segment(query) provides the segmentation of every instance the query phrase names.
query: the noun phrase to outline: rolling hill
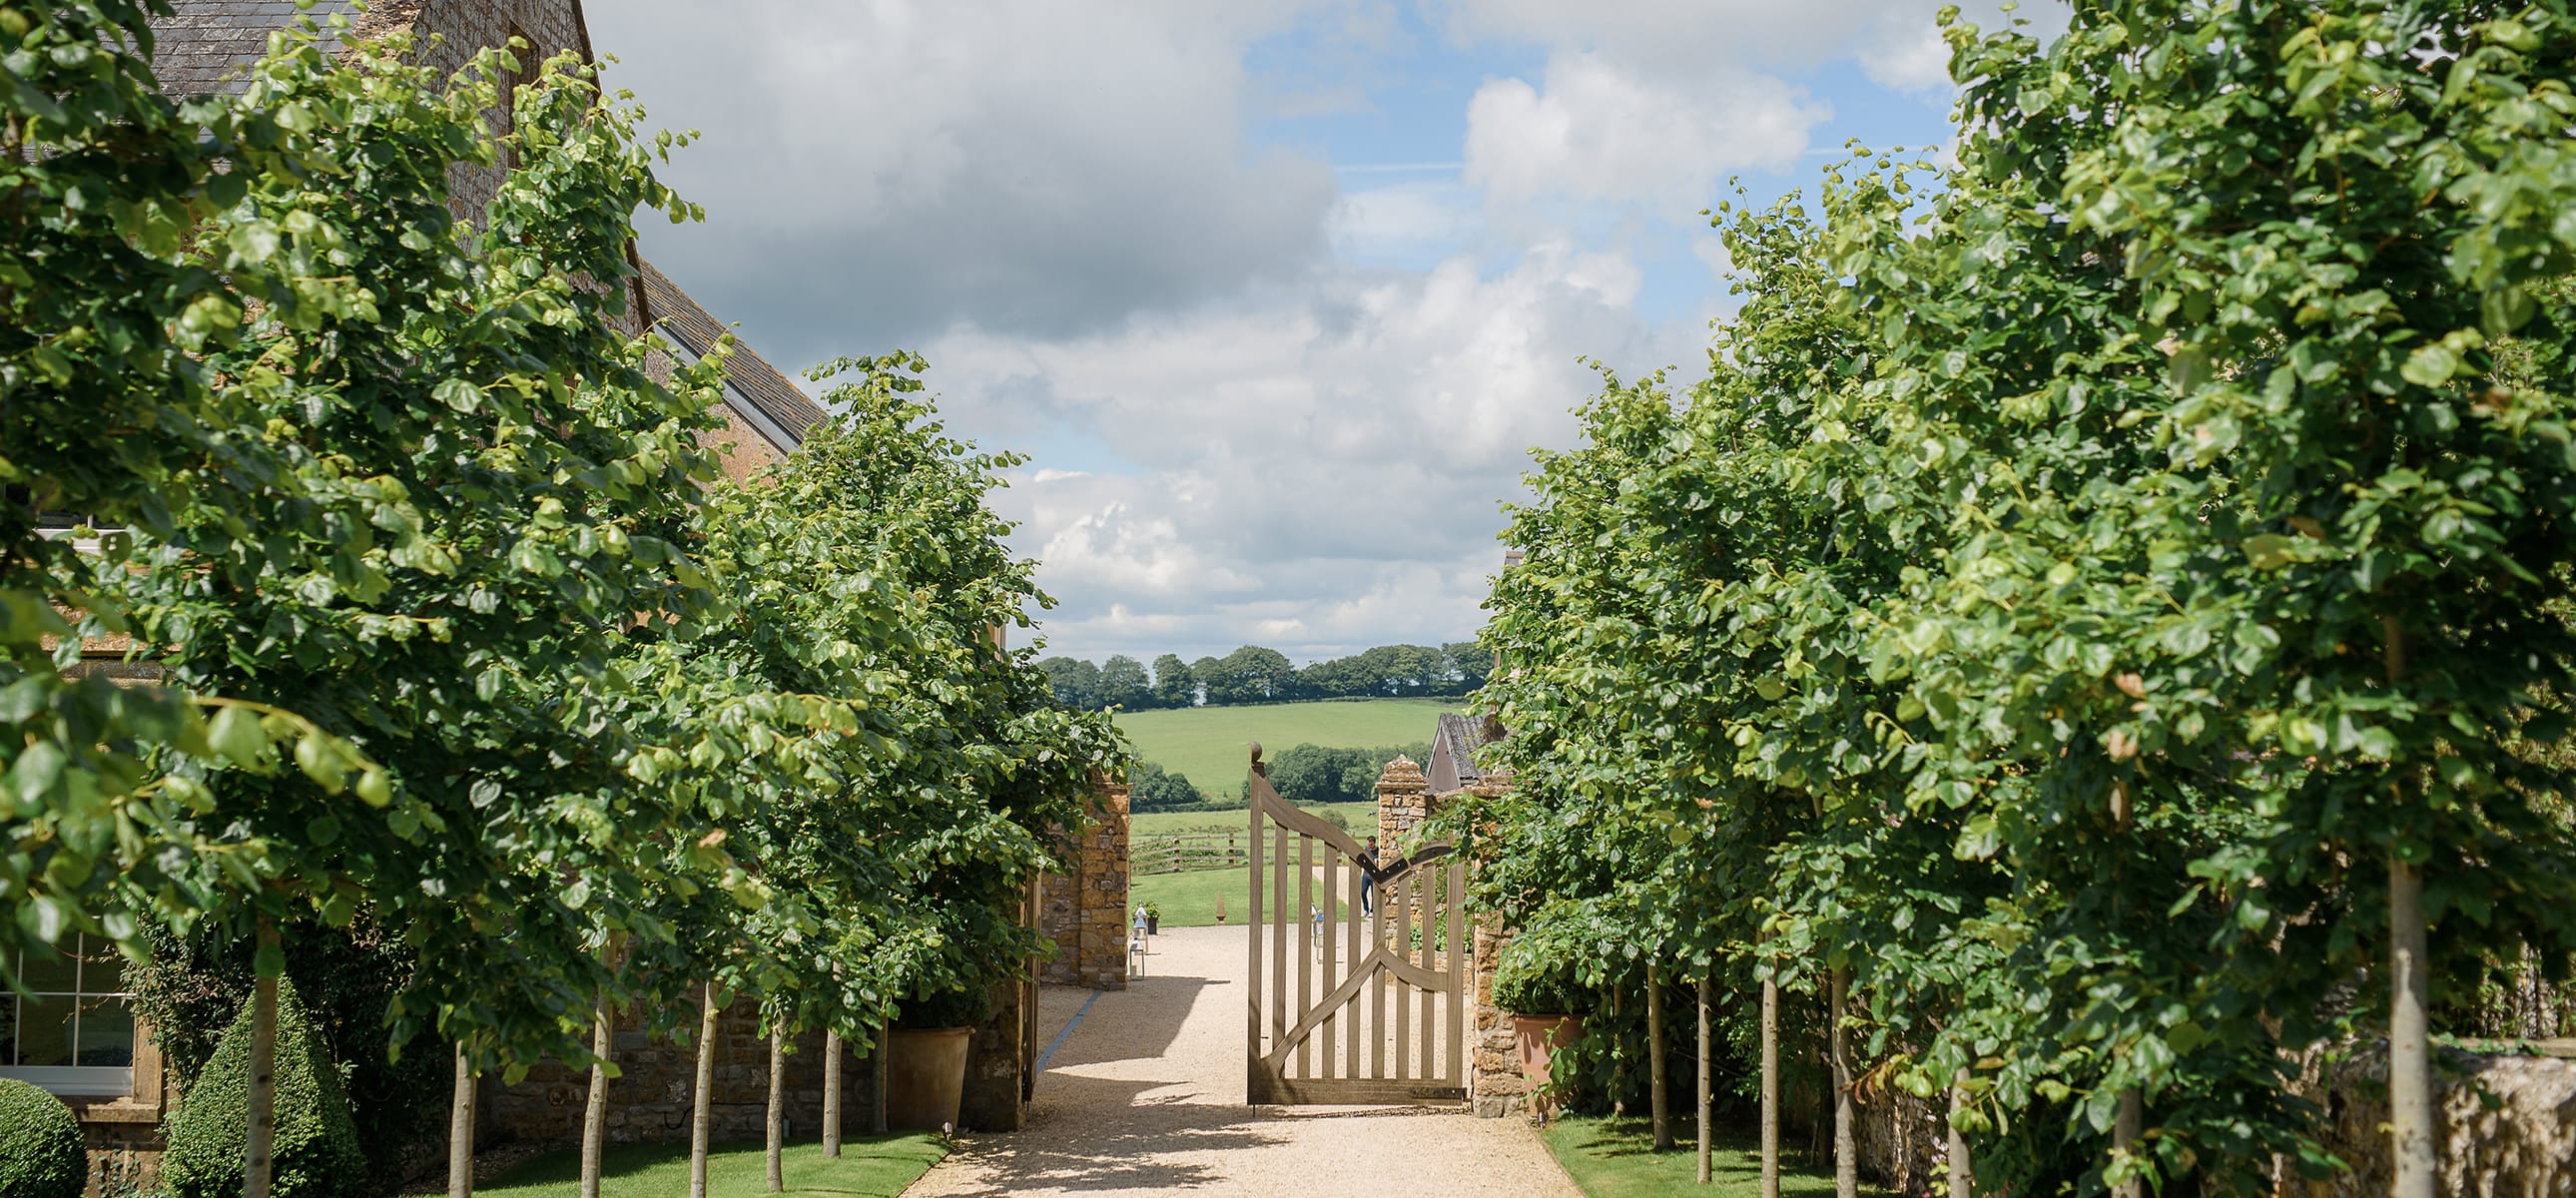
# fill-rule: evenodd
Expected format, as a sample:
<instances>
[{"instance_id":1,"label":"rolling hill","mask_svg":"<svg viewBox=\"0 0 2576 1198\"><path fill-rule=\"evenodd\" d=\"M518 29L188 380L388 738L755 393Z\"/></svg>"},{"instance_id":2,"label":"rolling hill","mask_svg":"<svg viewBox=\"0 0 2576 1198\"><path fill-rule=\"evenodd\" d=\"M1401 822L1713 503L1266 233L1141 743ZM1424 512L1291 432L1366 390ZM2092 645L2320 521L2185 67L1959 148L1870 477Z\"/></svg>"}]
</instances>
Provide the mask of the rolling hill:
<instances>
[{"instance_id":1,"label":"rolling hill","mask_svg":"<svg viewBox=\"0 0 2576 1198\"><path fill-rule=\"evenodd\" d=\"M1259 740L1270 759L1298 743L1337 748L1368 748L1428 742L1433 737L1437 713L1464 710L1465 699L1338 700L1121 712L1113 717L1143 759L1184 775L1210 797L1230 797L1237 792L1248 768L1248 742Z\"/></svg>"}]
</instances>

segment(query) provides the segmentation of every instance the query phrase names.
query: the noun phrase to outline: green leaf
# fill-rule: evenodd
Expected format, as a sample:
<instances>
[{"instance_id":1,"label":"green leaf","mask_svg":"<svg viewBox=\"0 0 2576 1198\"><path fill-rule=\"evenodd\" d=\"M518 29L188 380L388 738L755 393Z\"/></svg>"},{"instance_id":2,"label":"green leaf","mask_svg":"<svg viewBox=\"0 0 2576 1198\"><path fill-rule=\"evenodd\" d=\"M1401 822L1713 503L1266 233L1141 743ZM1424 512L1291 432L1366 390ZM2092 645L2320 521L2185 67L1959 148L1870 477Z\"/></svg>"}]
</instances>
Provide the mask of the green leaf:
<instances>
[{"instance_id":1,"label":"green leaf","mask_svg":"<svg viewBox=\"0 0 2576 1198\"><path fill-rule=\"evenodd\" d=\"M2459 355L2445 344L2437 342L2421 346L2411 353L2400 369L2401 377L2419 386L2434 387L2446 383L2456 372L2460 364Z\"/></svg>"},{"instance_id":2,"label":"green leaf","mask_svg":"<svg viewBox=\"0 0 2576 1198\"><path fill-rule=\"evenodd\" d=\"M246 768L258 767L267 754L269 742L259 714L242 706L225 706L218 709L207 728L207 740L213 751L236 766Z\"/></svg>"}]
</instances>

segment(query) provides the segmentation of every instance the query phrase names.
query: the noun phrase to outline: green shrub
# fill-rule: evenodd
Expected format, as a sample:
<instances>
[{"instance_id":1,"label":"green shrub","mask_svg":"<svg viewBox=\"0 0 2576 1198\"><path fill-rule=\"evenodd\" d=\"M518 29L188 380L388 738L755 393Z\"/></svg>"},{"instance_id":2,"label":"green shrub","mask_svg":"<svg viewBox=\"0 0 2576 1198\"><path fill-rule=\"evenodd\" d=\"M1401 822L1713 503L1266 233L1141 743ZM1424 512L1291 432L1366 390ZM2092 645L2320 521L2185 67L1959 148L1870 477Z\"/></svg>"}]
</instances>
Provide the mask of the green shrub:
<instances>
[{"instance_id":1,"label":"green shrub","mask_svg":"<svg viewBox=\"0 0 2576 1198\"><path fill-rule=\"evenodd\" d=\"M994 1006L989 987L977 985L914 998L899 1004L894 1024L900 1028L922 1030L979 1026L993 1014Z\"/></svg>"},{"instance_id":2,"label":"green shrub","mask_svg":"<svg viewBox=\"0 0 2576 1198\"><path fill-rule=\"evenodd\" d=\"M39 1087L14 1079L0 1079L0 1198L79 1198L85 1188L87 1165L85 1141L75 1115L61 1101Z\"/></svg>"},{"instance_id":3,"label":"green shrub","mask_svg":"<svg viewBox=\"0 0 2576 1198\"><path fill-rule=\"evenodd\" d=\"M1498 1009L1519 1014L1581 1014L1594 1006L1589 993L1582 985L1574 962L1557 954L1548 940L1524 934L1505 948L1497 961L1492 1000Z\"/></svg>"},{"instance_id":4,"label":"green shrub","mask_svg":"<svg viewBox=\"0 0 2576 1198\"><path fill-rule=\"evenodd\" d=\"M277 1018L273 1198L342 1198L354 1192L365 1171L353 1121L336 1069L291 984L280 981ZM225 1033L168 1125L162 1176L173 1198L227 1198L241 1192L247 1136L253 1017L247 1004Z\"/></svg>"}]
</instances>

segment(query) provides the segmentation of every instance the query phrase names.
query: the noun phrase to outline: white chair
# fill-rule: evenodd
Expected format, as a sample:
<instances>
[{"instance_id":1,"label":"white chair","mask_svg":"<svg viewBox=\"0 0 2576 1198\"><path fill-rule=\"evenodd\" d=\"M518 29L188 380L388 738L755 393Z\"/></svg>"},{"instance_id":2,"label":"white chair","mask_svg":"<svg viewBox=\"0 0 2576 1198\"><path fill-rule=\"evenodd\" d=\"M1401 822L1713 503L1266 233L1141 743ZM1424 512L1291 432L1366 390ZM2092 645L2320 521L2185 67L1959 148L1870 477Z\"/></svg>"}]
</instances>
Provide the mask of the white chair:
<instances>
[{"instance_id":1,"label":"white chair","mask_svg":"<svg viewBox=\"0 0 2576 1198\"><path fill-rule=\"evenodd\" d=\"M1129 958L1130 976L1139 977L1146 976L1147 935L1141 926L1132 930L1129 948Z\"/></svg>"}]
</instances>

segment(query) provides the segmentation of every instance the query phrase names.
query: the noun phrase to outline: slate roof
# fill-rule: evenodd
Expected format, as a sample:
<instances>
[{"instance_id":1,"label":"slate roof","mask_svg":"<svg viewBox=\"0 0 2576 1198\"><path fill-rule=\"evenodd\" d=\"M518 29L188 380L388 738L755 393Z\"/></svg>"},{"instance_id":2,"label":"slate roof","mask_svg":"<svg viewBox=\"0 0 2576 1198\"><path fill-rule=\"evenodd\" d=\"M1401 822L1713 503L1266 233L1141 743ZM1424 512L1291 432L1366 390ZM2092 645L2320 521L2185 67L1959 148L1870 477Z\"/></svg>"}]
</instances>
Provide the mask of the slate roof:
<instances>
[{"instance_id":1,"label":"slate roof","mask_svg":"<svg viewBox=\"0 0 2576 1198\"><path fill-rule=\"evenodd\" d=\"M824 413L792 381L738 340L723 363L729 385L761 413L800 442L807 432L824 419ZM730 331L650 262L640 262L646 301L657 330L693 355L703 357L714 352L715 344Z\"/></svg>"},{"instance_id":2,"label":"slate roof","mask_svg":"<svg viewBox=\"0 0 2576 1198\"><path fill-rule=\"evenodd\" d=\"M1474 752L1488 741L1489 724L1485 721L1453 713L1443 713L1438 716L1430 762L1424 772L1434 794L1445 794L1464 789L1480 780L1482 775L1474 760Z\"/></svg>"},{"instance_id":3,"label":"slate roof","mask_svg":"<svg viewBox=\"0 0 2576 1198\"><path fill-rule=\"evenodd\" d=\"M226 77L266 53L270 35L288 25L300 12L295 0L172 0L173 14L148 18L155 35L154 70L163 94L178 98L241 90L242 81ZM325 51L337 48L326 18L334 11L348 11L346 0L325 0L310 11L321 28Z\"/></svg>"}]
</instances>

